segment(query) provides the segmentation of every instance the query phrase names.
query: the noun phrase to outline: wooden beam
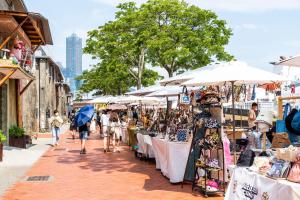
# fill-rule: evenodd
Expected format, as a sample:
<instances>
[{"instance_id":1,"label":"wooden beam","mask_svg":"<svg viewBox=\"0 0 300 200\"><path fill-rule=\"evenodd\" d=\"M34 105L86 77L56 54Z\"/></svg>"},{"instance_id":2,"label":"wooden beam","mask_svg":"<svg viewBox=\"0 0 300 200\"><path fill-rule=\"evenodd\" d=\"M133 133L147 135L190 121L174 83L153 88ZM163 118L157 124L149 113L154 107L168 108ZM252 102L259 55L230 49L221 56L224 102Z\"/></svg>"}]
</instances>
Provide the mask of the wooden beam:
<instances>
[{"instance_id":1,"label":"wooden beam","mask_svg":"<svg viewBox=\"0 0 300 200\"><path fill-rule=\"evenodd\" d=\"M31 79L24 88L20 91L20 95L22 95L28 88L34 80L32 79Z\"/></svg>"},{"instance_id":2,"label":"wooden beam","mask_svg":"<svg viewBox=\"0 0 300 200\"><path fill-rule=\"evenodd\" d=\"M32 24L36 30L38 34L43 42L43 44L47 44L46 43L44 39L44 37L39 28L36 24L36 22L31 16L30 19L32 23Z\"/></svg>"},{"instance_id":3,"label":"wooden beam","mask_svg":"<svg viewBox=\"0 0 300 200\"><path fill-rule=\"evenodd\" d=\"M300 99L300 96L293 96L289 97L278 97L278 101L279 99L284 100L293 100Z\"/></svg>"},{"instance_id":4,"label":"wooden beam","mask_svg":"<svg viewBox=\"0 0 300 200\"><path fill-rule=\"evenodd\" d=\"M18 68L15 68L11 70L4 78L0 80L0 87L14 74L17 69Z\"/></svg>"},{"instance_id":5,"label":"wooden beam","mask_svg":"<svg viewBox=\"0 0 300 200\"><path fill-rule=\"evenodd\" d=\"M27 16L13 31L2 43L0 46L0 49L4 49L2 48L8 43L11 38L15 35L19 28L21 28L24 23L26 22L29 17Z\"/></svg>"}]
</instances>

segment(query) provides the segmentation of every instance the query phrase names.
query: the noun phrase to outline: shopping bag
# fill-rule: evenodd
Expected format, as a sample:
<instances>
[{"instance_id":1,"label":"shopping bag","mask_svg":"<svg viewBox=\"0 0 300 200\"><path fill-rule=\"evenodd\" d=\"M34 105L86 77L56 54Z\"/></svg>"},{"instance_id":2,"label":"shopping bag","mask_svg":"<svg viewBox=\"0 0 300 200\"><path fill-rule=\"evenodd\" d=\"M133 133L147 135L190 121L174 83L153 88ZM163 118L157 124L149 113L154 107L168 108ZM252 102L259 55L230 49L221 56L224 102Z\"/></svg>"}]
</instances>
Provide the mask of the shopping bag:
<instances>
[{"instance_id":1,"label":"shopping bag","mask_svg":"<svg viewBox=\"0 0 300 200\"><path fill-rule=\"evenodd\" d=\"M190 104L190 98L188 94L188 92L186 86L183 86L182 94L180 94L180 103L183 104Z\"/></svg>"},{"instance_id":2,"label":"shopping bag","mask_svg":"<svg viewBox=\"0 0 300 200\"><path fill-rule=\"evenodd\" d=\"M286 118L291 109L291 107L289 103L287 103L284 108L284 112L283 119L281 120L277 120L276 123L276 133L286 133L287 131L285 122L285 118Z\"/></svg>"}]
</instances>

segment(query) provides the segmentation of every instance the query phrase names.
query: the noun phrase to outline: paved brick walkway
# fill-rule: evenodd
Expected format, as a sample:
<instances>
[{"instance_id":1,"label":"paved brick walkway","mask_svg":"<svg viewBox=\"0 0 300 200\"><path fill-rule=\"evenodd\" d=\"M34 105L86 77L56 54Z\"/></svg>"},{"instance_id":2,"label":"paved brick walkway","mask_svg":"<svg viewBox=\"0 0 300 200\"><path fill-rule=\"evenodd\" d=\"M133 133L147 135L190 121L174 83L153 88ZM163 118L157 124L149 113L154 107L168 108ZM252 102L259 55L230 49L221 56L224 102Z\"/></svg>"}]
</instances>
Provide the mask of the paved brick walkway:
<instances>
[{"instance_id":1,"label":"paved brick walkway","mask_svg":"<svg viewBox=\"0 0 300 200\"><path fill-rule=\"evenodd\" d=\"M29 182L19 181L14 187L7 191L3 197L4 200L122 200L179 200L198 200L203 198L191 194L191 186L186 184L182 190L181 185L172 185L155 168L155 164L137 160L134 156L133 152L129 151L127 147L123 146L123 150L120 154L116 153L103 154L102 141L95 137L92 139L88 140L87 147L88 155L79 155L79 140L71 140L68 135L65 135L58 149L51 148L33 167L27 174L27 176L40 176L49 175L53 178L48 182ZM216 198L209 198L212 199L224 199L220 197Z\"/></svg>"}]
</instances>

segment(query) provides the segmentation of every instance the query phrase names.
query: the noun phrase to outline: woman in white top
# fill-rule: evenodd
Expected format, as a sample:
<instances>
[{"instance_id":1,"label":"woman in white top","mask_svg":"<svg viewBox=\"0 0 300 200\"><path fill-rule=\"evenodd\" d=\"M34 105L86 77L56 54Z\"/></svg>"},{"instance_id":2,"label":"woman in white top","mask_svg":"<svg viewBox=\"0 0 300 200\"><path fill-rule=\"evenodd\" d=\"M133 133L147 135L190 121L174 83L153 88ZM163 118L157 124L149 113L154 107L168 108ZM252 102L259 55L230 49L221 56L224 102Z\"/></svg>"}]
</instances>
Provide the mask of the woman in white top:
<instances>
[{"instance_id":1,"label":"woman in white top","mask_svg":"<svg viewBox=\"0 0 300 200\"><path fill-rule=\"evenodd\" d=\"M117 113L112 113L110 117L109 122L110 134L112 135L113 143L113 152L117 152L120 153L119 144L120 146L121 130L121 124Z\"/></svg>"},{"instance_id":2,"label":"woman in white top","mask_svg":"<svg viewBox=\"0 0 300 200\"><path fill-rule=\"evenodd\" d=\"M54 111L54 116L51 117L49 121L50 124L52 129L52 144L53 146L57 146L59 145L58 140L59 142L60 132L60 128L63 123L63 119L59 116L59 114L57 110Z\"/></svg>"},{"instance_id":3,"label":"woman in white top","mask_svg":"<svg viewBox=\"0 0 300 200\"><path fill-rule=\"evenodd\" d=\"M96 119L94 116L91 121L90 128L91 135L92 133L93 135L96 131Z\"/></svg>"}]
</instances>

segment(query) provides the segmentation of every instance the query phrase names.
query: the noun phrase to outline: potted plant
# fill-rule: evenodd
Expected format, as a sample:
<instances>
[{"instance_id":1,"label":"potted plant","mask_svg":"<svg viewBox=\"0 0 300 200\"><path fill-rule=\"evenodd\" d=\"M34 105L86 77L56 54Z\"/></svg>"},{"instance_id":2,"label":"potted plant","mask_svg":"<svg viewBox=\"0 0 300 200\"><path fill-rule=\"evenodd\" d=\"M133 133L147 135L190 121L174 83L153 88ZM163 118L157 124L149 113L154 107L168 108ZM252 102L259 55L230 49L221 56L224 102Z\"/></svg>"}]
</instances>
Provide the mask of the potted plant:
<instances>
[{"instance_id":1,"label":"potted plant","mask_svg":"<svg viewBox=\"0 0 300 200\"><path fill-rule=\"evenodd\" d=\"M3 159L3 144L6 140L6 137L3 133L1 129L0 131L0 163Z\"/></svg>"},{"instance_id":2,"label":"potted plant","mask_svg":"<svg viewBox=\"0 0 300 200\"><path fill-rule=\"evenodd\" d=\"M17 126L18 125L14 125L10 127L9 132L9 146L11 146L21 148L26 148L26 144L29 142L28 140L28 136L26 134L25 136L25 131L24 129Z\"/></svg>"}]
</instances>

